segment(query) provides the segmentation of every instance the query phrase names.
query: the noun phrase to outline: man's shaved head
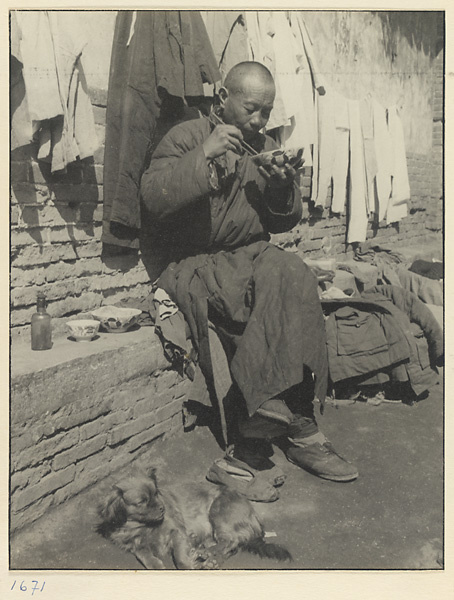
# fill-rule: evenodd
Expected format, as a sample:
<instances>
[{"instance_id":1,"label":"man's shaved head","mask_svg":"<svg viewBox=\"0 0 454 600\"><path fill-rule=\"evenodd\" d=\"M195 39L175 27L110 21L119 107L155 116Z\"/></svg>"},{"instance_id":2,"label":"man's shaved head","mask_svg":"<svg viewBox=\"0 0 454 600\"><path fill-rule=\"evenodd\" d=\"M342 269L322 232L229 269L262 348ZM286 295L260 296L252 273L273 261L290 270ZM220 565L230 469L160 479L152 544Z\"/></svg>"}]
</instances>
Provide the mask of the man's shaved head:
<instances>
[{"instance_id":1,"label":"man's shaved head","mask_svg":"<svg viewBox=\"0 0 454 600\"><path fill-rule=\"evenodd\" d=\"M254 80L261 83L262 85L275 87L274 80L270 71L263 64L252 61L247 61L236 64L228 73L224 81L223 85L231 94L235 94L243 92L245 82Z\"/></svg>"},{"instance_id":2,"label":"man's shaved head","mask_svg":"<svg viewBox=\"0 0 454 600\"><path fill-rule=\"evenodd\" d=\"M273 78L269 70L261 63L249 61L236 64L225 77L224 85L219 90L219 98L222 111L222 116L226 124L234 125L242 132L244 140L252 140L268 122L273 105L276 91Z\"/></svg>"}]
</instances>

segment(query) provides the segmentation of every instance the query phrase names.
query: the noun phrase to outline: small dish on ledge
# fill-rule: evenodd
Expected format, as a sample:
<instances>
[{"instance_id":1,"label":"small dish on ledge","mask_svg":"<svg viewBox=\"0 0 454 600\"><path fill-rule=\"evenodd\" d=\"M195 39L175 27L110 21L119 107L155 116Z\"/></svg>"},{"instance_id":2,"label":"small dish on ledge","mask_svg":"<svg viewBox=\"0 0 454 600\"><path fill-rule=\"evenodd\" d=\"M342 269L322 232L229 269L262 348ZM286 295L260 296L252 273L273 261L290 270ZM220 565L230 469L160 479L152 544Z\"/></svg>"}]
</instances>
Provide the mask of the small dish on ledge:
<instances>
[{"instance_id":1,"label":"small dish on ledge","mask_svg":"<svg viewBox=\"0 0 454 600\"><path fill-rule=\"evenodd\" d=\"M104 306L90 312L91 315L100 322L105 331L112 333L120 333L125 332L135 325L142 311L138 309L113 306Z\"/></svg>"},{"instance_id":2,"label":"small dish on ledge","mask_svg":"<svg viewBox=\"0 0 454 600\"><path fill-rule=\"evenodd\" d=\"M66 324L69 330L71 338L78 342L88 342L93 340L97 334L99 329L100 324L97 320L91 319L83 319L79 320L75 320L69 321Z\"/></svg>"}]
</instances>

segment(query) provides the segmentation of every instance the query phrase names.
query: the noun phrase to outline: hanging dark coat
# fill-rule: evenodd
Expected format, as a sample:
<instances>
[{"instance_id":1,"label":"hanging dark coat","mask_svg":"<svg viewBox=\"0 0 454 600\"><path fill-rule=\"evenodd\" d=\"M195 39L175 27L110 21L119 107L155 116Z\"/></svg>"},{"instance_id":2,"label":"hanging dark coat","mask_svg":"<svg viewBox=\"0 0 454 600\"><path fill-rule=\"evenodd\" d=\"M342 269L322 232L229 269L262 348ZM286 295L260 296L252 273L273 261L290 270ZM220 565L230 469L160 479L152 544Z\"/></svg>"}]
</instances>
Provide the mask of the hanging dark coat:
<instances>
[{"instance_id":1,"label":"hanging dark coat","mask_svg":"<svg viewBox=\"0 0 454 600\"><path fill-rule=\"evenodd\" d=\"M164 134L179 121L199 117L197 106L190 107L185 104L185 99L191 98L194 105L198 97L203 105L203 82L216 83L220 77L209 40L199 11L118 11L113 42L107 102L104 172L103 242L138 249L138 239L141 223L139 187L142 174L149 162L152 151Z\"/></svg>"}]
</instances>

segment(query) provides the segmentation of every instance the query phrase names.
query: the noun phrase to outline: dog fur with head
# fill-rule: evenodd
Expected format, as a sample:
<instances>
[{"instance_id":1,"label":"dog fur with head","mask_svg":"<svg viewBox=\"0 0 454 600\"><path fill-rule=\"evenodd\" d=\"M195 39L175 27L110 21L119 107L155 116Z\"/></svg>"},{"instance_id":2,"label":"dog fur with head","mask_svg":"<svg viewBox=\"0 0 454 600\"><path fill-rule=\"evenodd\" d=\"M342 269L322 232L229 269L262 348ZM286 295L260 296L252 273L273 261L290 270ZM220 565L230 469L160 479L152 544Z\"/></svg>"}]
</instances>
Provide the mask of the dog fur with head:
<instances>
[{"instance_id":1,"label":"dog fur with head","mask_svg":"<svg viewBox=\"0 0 454 600\"><path fill-rule=\"evenodd\" d=\"M103 501L98 510L101 521L97 528L98 532L125 550L131 552L148 569L164 569L166 559L171 556L176 569L207 569L219 567L221 562L241 549L264 557L282 561L291 559L290 553L284 548L276 544L265 543L264 530L250 502L239 494L224 487L217 487L207 484L190 484L174 486L166 490L158 487L155 471L151 470L150 475L140 474L124 480L113 486L112 493Z\"/></svg>"}]
</instances>

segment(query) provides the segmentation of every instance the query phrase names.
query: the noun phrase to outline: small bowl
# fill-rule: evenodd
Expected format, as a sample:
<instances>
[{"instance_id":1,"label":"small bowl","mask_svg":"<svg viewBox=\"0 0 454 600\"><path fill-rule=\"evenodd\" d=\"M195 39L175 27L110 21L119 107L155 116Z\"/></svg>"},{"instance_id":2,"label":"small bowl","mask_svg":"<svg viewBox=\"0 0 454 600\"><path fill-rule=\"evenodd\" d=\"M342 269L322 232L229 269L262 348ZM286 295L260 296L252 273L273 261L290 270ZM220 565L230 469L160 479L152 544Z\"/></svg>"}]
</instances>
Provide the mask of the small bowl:
<instances>
[{"instance_id":1,"label":"small bowl","mask_svg":"<svg viewBox=\"0 0 454 600\"><path fill-rule=\"evenodd\" d=\"M138 318L141 314L142 311L138 309L118 307L114 306L103 306L91 312L91 315L100 322L102 326L107 332L114 333L120 333L125 332L137 323Z\"/></svg>"},{"instance_id":2,"label":"small bowl","mask_svg":"<svg viewBox=\"0 0 454 600\"><path fill-rule=\"evenodd\" d=\"M67 325L71 335L75 340L79 342L86 341L91 341L95 337L98 332L100 324L99 322L93 319L84 319L82 320L75 320L67 322L66 325Z\"/></svg>"}]
</instances>

